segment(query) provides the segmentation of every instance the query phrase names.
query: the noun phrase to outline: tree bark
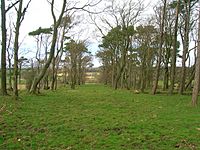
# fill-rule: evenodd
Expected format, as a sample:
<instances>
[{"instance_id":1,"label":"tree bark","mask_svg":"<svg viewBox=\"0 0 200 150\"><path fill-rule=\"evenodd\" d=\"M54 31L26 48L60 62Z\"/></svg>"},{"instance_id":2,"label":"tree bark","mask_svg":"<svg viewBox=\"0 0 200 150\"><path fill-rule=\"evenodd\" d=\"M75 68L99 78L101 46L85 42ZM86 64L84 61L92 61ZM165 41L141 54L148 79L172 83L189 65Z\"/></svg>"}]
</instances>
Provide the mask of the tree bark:
<instances>
[{"instance_id":1,"label":"tree bark","mask_svg":"<svg viewBox=\"0 0 200 150\"><path fill-rule=\"evenodd\" d=\"M119 88L118 87L118 83L120 79L122 76L124 69L126 65L126 59L125 61L126 55L126 54L124 51L121 59L121 66L120 64L119 69L116 70L118 70L117 73L115 80L114 90L115 89Z\"/></svg>"},{"instance_id":2,"label":"tree bark","mask_svg":"<svg viewBox=\"0 0 200 150\"><path fill-rule=\"evenodd\" d=\"M191 85L192 87L192 81L194 80L195 74L195 66L194 68L193 66L192 71L190 75L190 77L187 84L186 83L185 90L187 90Z\"/></svg>"},{"instance_id":3,"label":"tree bark","mask_svg":"<svg viewBox=\"0 0 200 150\"><path fill-rule=\"evenodd\" d=\"M164 69L164 77L163 86L163 90L164 90L168 89L169 85L169 81L168 83L169 79L169 72L168 63L166 63Z\"/></svg>"},{"instance_id":4,"label":"tree bark","mask_svg":"<svg viewBox=\"0 0 200 150\"><path fill-rule=\"evenodd\" d=\"M185 86L186 74L186 66L187 56L186 56L188 52L189 44L189 39L190 23L190 11L191 7L190 4L190 0L186 1L188 2L185 2L185 6L186 12L184 20L185 19L184 35L183 40L183 50L182 61L181 76L180 85L179 94L181 94L182 95L185 90Z\"/></svg>"},{"instance_id":5,"label":"tree bark","mask_svg":"<svg viewBox=\"0 0 200 150\"><path fill-rule=\"evenodd\" d=\"M144 93L146 80L145 74L146 76L146 57L147 57L145 52L144 51L142 58L143 56L143 58L140 70L141 70L140 80L139 84L140 82L140 90L143 94Z\"/></svg>"},{"instance_id":6,"label":"tree bark","mask_svg":"<svg viewBox=\"0 0 200 150\"><path fill-rule=\"evenodd\" d=\"M77 74L77 65L76 58L77 60L76 56L74 57L72 57L71 60L71 89L75 90L73 89L75 89Z\"/></svg>"},{"instance_id":7,"label":"tree bark","mask_svg":"<svg viewBox=\"0 0 200 150\"><path fill-rule=\"evenodd\" d=\"M12 67L11 60L10 57L8 61L9 65L9 89L12 90L13 90L12 83Z\"/></svg>"},{"instance_id":8,"label":"tree bark","mask_svg":"<svg viewBox=\"0 0 200 150\"><path fill-rule=\"evenodd\" d=\"M177 45L177 40L178 24L179 14L180 4L180 0L177 0L176 13L175 25L174 30L174 37L173 41L174 39L173 46L172 58L171 69L171 79L170 77L171 81L169 91L169 95L172 95L174 90L175 75L176 67L176 61Z\"/></svg>"},{"instance_id":9,"label":"tree bark","mask_svg":"<svg viewBox=\"0 0 200 150\"><path fill-rule=\"evenodd\" d=\"M46 90L50 89L49 88L48 75L48 73L46 73L45 77L44 75L43 84L44 84L43 88ZM47 51L48 47L46 43L45 48L45 62L47 62L47 55L48 55ZM48 71L47 70L47 72L48 72Z\"/></svg>"},{"instance_id":10,"label":"tree bark","mask_svg":"<svg viewBox=\"0 0 200 150\"><path fill-rule=\"evenodd\" d=\"M192 106L197 106L197 102L199 90L200 82L200 7L199 9L199 18L198 33L198 39L197 54L197 60L195 69L195 73L194 86L192 94Z\"/></svg>"},{"instance_id":11,"label":"tree bark","mask_svg":"<svg viewBox=\"0 0 200 150\"><path fill-rule=\"evenodd\" d=\"M1 57L1 94L3 95L7 95L6 79L6 43L7 39L6 34L7 30L6 32L6 15L5 4L5 0L1 0L1 22L2 38L2 42Z\"/></svg>"},{"instance_id":12,"label":"tree bark","mask_svg":"<svg viewBox=\"0 0 200 150\"><path fill-rule=\"evenodd\" d=\"M14 99L17 100L18 98L18 61L19 63L18 59L19 43L19 31L21 23L21 19L23 15L22 12L22 10L23 0L20 0L19 5L19 7L17 11L17 18L15 30L15 34L14 47L14 87L13 85Z\"/></svg>"},{"instance_id":13,"label":"tree bark","mask_svg":"<svg viewBox=\"0 0 200 150\"><path fill-rule=\"evenodd\" d=\"M9 76L9 88L7 89L12 90L13 90L12 85L12 62L11 64L12 57L12 53L11 55L9 49L10 47L12 35L12 31L10 28L10 34L8 44L8 46L6 50L7 50L7 58L8 62Z\"/></svg>"},{"instance_id":14,"label":"tree bark","mask_svg":"<svg viewBox=\"0 0 200 150\"><path fill-rule=\"evenodd\" d=\"M55 59L57 58L53 57L52 62L52 76L51 89L53 92L55 85L55 73L56 75L55 66Z\"/></svg>"},{"instance_id":15,"label":"tree bark","mask_svg":"<svg viewBox=\"0 0 200 150\"><path fill-rule=\"evenodd\" d=\"M161 32L160 34L160 38L159 51L158 60L156 70L156 72L154 84L152 90L152 94L155 95L157 90L159 77L160 75L160 69L162 54L163 39L164 33L164 29L165 19L166 5L166 1L168 0L164 0L164 4L162 14L162 19L160 29L161 29L160 32Z\"/></svg>"}]
</instances>

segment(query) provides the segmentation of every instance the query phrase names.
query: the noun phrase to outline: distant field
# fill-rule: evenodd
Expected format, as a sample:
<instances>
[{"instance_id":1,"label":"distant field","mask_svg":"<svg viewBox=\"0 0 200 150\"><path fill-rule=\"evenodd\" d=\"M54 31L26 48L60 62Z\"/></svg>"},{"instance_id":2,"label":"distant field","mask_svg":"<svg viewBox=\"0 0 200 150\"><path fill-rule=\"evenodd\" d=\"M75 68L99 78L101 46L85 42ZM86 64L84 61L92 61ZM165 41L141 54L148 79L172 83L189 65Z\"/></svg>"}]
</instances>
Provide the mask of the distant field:
<instances>
[{"instance_id":1,"label":"distant field","mask_svg":"<svg viewBox=\"0 0 200 150\"><path fill-rule=\"evenodd\" d=\"M111 88L101 85L89 85L79 87L75 90L71 90L67 88L62 88L54 92L46 91L40 96L27 95L22 93L21 100L17 102L8 97L0 97L0 149L3 150L75 150L132 150L147 149L151 150L192 149L200 149L200 107L192 108L190 105L191 95L182 96L176 95L172 96L164 95L134 94L133 92L124 90L112 90Z\"/></svg>"}]
</instances>

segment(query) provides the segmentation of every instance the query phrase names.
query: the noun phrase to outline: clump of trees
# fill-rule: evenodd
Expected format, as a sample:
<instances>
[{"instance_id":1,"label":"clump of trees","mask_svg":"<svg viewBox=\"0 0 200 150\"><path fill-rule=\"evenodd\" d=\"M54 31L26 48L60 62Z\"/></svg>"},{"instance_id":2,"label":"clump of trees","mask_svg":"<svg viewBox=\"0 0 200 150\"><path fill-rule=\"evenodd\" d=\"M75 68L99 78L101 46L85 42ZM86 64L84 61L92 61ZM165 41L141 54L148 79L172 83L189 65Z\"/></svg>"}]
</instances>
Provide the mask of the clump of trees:
<instances>
[{"instance_id":1,"label":"clump of trees","mask_svg":"<svg viewBox=\"0 0 200 150\"><path fill-rule=\"evenodd\" d=\"M160 1L160 4L154 7L154 13L145 23L138 23L137 19L141 17L140 12L142 8L139 2L137 5L125 5L133 2L131 0L126 1L124 5L118 5L117 1L113 0L109 8L110 10L107 16L112 15L116 20L115 24L113 24L106 19L100 19L104 25L109 28L106 28L108 32L104 33L102 29L95 21L95 19L92 21L103 36L102 40L102 44L99 45L101 50L95 55L102 61L102 71L101 75L103 83L110 85L115 89L119 88L136 89L144 92L152 88L152 94L156 94L157 89L167 91L170 95L174 93L175 88L179 94L184 94L188 88L193 86L195 64L191 64L191 59L196 58L197 46L189 43L195 38L193 36L193 30L197 24L199 18L195 17L198 11L197 8L197 0L186 0L188 1L179 0L175 1L167 0ZM130 21L130 14L135 12L135 16L134 21ZM131 9L131 6L137 6L137 9ZM182 63L178 66L178 61ZM194 52L194 56L192 56L192 52ZM198 40L197 36L195 40Z\"/></svg>"},{"instance_id":2,"label":"clump of trees","mask_svg":"<svg viewBox=\"0 0 200 150\"><path fill-rule=\"evenodd\" d=\"M72 89L75 89L75 85L80 85L85 83L85 75L87 67L90 67L92 59L91 53L88 50L85 43L82 41L76 42L73 40L69 41L71 42L66 43L65 48L66 53L65 60L69 61L67 62L69 67L70 72L69 70L70 84Z\"/></svg>"}]
</instances>

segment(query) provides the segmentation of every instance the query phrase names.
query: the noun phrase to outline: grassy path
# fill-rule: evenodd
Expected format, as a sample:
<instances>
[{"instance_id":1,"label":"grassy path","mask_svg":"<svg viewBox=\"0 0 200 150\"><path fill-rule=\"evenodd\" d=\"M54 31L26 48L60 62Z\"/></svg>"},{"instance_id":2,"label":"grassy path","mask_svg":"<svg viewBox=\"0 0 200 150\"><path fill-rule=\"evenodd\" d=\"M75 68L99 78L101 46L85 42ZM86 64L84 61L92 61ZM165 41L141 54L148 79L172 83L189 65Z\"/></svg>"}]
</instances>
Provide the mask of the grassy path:
<instances>
[{"instance_id":1,"label":"grassy path","mask_svg":"<svg viewBox=\"0 0 200 150\"><path fill-rule=\"evenodd\" d=\"M76 90L71 90L62 88L55 92L49 92L45 93L41 96L33 96L24 94L21 101L17 102L13 102L9 97L4 98L0 96L0 108L4 107L4 110L0 112L0 150L19 150L23 149L28 150L97 150L121 150L144 149L155 150L159 149L163 150L178 149L200 149L200 107L196 108L189 107L191 96L185 96L173 95L175 96L159 95L153 96L145 94L134 94L129 91L119 90L115 91L107 87L100 85L86 85L80 87Z\"/></svg>"}]
</instances>

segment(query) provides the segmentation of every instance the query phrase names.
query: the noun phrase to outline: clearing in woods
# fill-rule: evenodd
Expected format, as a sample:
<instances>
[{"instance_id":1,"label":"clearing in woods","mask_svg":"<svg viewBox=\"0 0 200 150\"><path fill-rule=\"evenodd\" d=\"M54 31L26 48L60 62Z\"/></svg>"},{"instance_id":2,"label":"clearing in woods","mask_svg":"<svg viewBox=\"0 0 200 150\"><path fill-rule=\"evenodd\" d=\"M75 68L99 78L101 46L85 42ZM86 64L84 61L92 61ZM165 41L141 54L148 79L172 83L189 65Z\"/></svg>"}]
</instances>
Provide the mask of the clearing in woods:
<instances>
[{"instance_id":1,"label":"clearing in woods","mask_svg":"<svg viewBox=\"0 0 200 150\"><path fill-rule=\"evenodd\" d=\"M14 101L9 97L0 97L0 149L5 150L37 149L78 150L90 149L97 150L110 150L157 149L200 149L200 107L192 108L190 105L191 96L187 95L183 96L177 95L170 96L166 95L158 95L154 96L146 94L135 94L130 91L122 90L114 90L108 87L101 85L85 85L79 87L75 90L71 90L66 88L61 88L55 92L47 91L39 96L28 95L22 92L21 101Z\"/></svg>"}]
</instances>

